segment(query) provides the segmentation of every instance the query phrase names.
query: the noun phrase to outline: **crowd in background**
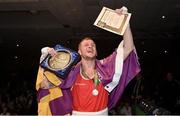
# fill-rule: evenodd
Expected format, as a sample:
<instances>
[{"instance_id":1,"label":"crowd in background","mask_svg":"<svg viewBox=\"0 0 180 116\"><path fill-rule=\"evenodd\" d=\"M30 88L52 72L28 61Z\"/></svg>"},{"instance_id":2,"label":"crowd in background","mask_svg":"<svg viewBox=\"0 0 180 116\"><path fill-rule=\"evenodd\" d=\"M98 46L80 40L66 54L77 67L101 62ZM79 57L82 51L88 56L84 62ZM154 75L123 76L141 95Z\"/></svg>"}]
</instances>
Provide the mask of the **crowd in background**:
<instances>
[{"instance_id":1,"label":"crowd in background","mask_svg":"<svg viewBox=\"0 0 180 116\"><path fill-rule=\"evenodd\" d=\"M141 114L164 114L180 114L180 84L176 77L170 72L167 72L161 80L155 84L154 82L154 88L149 87L149 82L144 75L140 73L127 87L120 101L117 105L116 107L109 111L109 114L118 115L129 115L134 114L132 115ZM8 77L3 81L1 81L0 86L0 114L3 115L26 115L24 114L32 115L36 115L37 113L37 103L36 99L35 80L31 81L31 79L21 78L17 76L10 76L12 77ZM148 90L153 89L152 92ZM143 107L143 103L145 104Z\"/></svg>"},{"instance_id":2,"label":"crowd in background","mask_svg":"<svg viewBox=\"0 0 180 116\"><path fill-rule=\"evenodd\" d=\"M180 114L180 84L179 82L173 73L169 71L165 72L163 76L157 83L153 83L152 86L149 86L151 82L144 77L140 72L136 77L128 86L129 86L125 91L121 100L120 99L120 104L117 105L114 109L110 111L110 114L117 115L121 114L122 115L132 115L130 114L137 115L147 115L145 114L152 115L171 115L169 114L175 115Z\"/></svg>"},{"instance_id":3,"label":"crowd in background","mask_svg":"<svg viewBox=\"0 0 180 116\"><path fill-rule=\"evenodd\" d=\"M25 78L19 78L19 77L15 75L12 75L8 77L7 76L5 80L1 81L0 86L0 114L3 115L20 115L31 114L29 115L37 114L37 106L36 97L36 93L35 89L34 84L33 82L28 80ZM26 78L30 78L32 77L28 77Z\"/></svg>"}]
</instances>

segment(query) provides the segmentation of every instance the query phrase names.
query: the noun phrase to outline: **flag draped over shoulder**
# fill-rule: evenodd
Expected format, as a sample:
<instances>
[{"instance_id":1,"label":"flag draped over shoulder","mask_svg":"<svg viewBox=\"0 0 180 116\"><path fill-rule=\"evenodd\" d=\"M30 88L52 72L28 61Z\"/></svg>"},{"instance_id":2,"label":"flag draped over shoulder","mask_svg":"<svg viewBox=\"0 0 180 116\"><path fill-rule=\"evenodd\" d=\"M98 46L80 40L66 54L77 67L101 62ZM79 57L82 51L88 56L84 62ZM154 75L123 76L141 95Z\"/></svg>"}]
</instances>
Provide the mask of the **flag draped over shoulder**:
<instances>
[{"instance_id":1,"label":"flag draped over shoulder","mask_svg":"<svg viewBox=\"0 0 180 116\"><path fill-rule=\"evenodd\" d=\"M48 71L44 71L44 69L40 67L38 72L36 84L37 95L38 105L38 115L62 115L71 114L72 112L72 99L71 90L70 90L74 83L76 79L76 74L77 76L80 72L81 61L74 66L72 67L70 72L65 80L63 80L56 76L55 74ZM108 104L108 109L114 108L116 104L122 95L124 90L127 85L135 76L137 74L140 72L140 64L139 64L137 55L135 51L135 50L130 53L128 57L124 61L122 55L118 56L117 57L117 52L119 52L119 50L118 50L114 52L108 57L103 60L96 60L96 68L98 72L99 76L100 74L102 84L104 85L106 90L111 90L107 92L110 92ZM42 83L44 78L46 78L51 86L51 83L53 86L48 89L44 89L41 87L41 83ZM116 86L112 89L110 89L109 83L114 82L112 83L116 82L117 80L117 82ZM117 66L115 65L119 63L119 59L121 59L122 67L123 68L119 68L118 64ZM117 77L118 75L119 79L114 81L114 77ZM122 73L120 75L119 73L121 69ZM123 51L119 53L123 54Z\"/></svg>"},{"instance_id":2,"label":"flag draped over shoulder","mask_svg":"<svg viewBox=\"0 0 180 116\"><path fill-rule=\"evenodd\" d=\"M71 109L72 103L68 100L65 99L71 99L70 90L62 90L62 89L58 87L61 83L62 79L61 81L55 74L48 71L45 71L44 73L44 69L40 67L39 67L36 84L37 95L38 107L38 115L70 115L72 108ZM44 74L49 82L50 83L54 85L52 88L47 89L43 89L40 87L44 77Z\"/></svg>"}]
</instances>

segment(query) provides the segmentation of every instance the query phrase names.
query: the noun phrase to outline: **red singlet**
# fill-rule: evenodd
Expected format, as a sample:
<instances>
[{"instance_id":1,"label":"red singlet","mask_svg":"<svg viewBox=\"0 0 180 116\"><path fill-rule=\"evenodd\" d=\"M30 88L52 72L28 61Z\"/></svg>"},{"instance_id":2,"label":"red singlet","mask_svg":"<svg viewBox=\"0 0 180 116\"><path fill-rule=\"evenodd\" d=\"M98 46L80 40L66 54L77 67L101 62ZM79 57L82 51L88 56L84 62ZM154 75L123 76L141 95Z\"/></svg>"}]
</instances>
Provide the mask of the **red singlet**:
<instances>
[{"instance_id":1,"label":"red singlet","mask_svg":"<svg viewBox=\"0 0 180 116\"><path fill-rule=\"evenodd\" d=\"M86 80L82 78L80 74L78 74L77 78L74 85L72 89L73 103L73 110L78 111L87 112L91 112L100 111L106 108L108 103L108 93L104 88L104 87L101 82L96 88L98 90L99 94L96 96L93 95L92 92L94 88L94 85L93 80Z\"/></svg>"}]
</instances>

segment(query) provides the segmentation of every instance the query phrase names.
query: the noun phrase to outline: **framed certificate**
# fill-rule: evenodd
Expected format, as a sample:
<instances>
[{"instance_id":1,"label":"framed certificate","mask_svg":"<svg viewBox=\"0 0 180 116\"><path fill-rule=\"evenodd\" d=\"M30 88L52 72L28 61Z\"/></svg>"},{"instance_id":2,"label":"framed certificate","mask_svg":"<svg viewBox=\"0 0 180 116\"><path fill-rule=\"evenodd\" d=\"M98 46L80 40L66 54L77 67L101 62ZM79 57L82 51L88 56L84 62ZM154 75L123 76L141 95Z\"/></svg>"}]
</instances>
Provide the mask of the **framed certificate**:
<instances>
[{"instance_id":1,"label":"framed certificate","mask_svg":"<svg viewBox=\"0 0 180 116\"><path fill-rule=\"evenodd\" d=\"M44 59L40 65L44 68L55 73L58 77L65 78L69 72L71 68L79 59L79 54L75 51L65 47L61 45L57 45L53 48L57 51L57 54L56 55L52 57L53 56L49 55Z\"/></svg>"},{"instance_id":2,"label":"framed certificate","mask_svg":"<svg viewBox=\"0 0 180 116\"><path fill-rule=\"evenodd\" d=\"M119 35L123 35L128 24L131 16L131 13L127 13L127 14L120 15L115 12L115 10L110 9L106 7L103 7L95 22L94 21L94 25L98 27L106 30Z\"/></svg>"}]
</instances>

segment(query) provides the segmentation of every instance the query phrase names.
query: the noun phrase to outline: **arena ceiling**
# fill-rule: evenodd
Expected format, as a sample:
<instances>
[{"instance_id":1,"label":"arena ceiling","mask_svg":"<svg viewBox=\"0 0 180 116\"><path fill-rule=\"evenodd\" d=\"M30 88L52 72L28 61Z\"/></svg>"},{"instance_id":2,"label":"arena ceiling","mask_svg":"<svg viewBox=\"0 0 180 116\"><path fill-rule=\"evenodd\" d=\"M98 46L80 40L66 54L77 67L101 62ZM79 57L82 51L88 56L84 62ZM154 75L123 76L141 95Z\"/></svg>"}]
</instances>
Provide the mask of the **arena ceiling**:
<instances>
[{"instance_id":1,"label":"arena ceiling","mask_svg":"<svg viewBox=\"0 0 180 116\"><path fill-rule=\"evenodd\" d=\"M21 70L26 68L30 69L38 65L38 59L40 55L40 49L44 46L52 46L58 43L61 43L69 47L76 48L76 43L80 36L85 35L91 36L95 38L99 44L100 48L104 49L109 46L107 50L104 54L100 53L101 57L102 56L109 54L116 45L118 40L112 38L116 38L120 37L116 35L93 26L95 20L104 5L105 6L114 9L124 6L128 7L130 13L133 13L130 21L135 41L140 52L145 53L149 50L150 51L154 52L158 51L158 53L154 53L155 57L160 51L165 52L173 51L179 48L176 42L179 37L180 29L180 0L0 0L0 50L2 54L1 61L3 61L1 68L7 70Z\"/></svg>"}]
</instances>

